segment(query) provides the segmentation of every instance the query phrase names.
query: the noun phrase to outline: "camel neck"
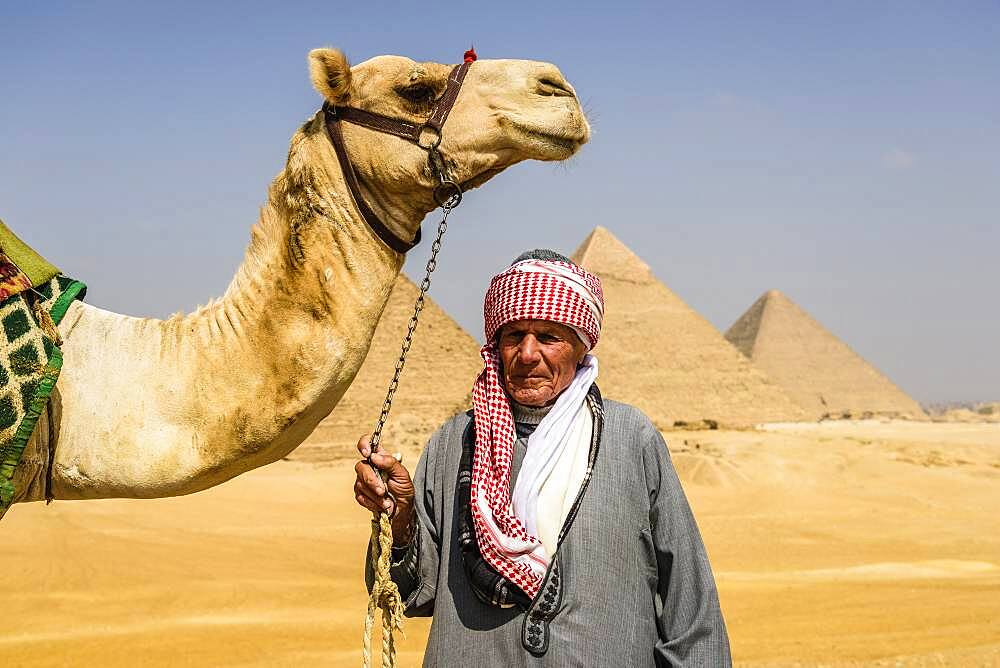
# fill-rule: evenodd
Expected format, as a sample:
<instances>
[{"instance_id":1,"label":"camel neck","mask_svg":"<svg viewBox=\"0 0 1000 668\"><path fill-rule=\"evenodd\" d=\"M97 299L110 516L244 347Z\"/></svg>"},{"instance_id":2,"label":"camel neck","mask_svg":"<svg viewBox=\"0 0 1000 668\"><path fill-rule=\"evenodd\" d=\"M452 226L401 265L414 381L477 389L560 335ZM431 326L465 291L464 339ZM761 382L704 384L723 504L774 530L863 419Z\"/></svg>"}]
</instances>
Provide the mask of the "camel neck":
<instances>
[{"instance_id":1,"label":"camel neck","mask_svg":"<svg viewBox=\"0 0 1000 668\"><path fill-rule=\"evenodd\" d=\"M226 432L212 440L235 446L212 454L220 459L215 466L257 466L285 455L331 411L363 363L377 324L402 265L403 257L385 246L360 218L341 183L337 183L336 163L307 143L312 138L300 135L294 141L287 167L273 182L245 258L223 299L192 319L209 319L213 326L192 328L205 334L184 339L201 349L202 369L221 371L240 358L244 385L222 389L232 404L240 406L241 424L231 419L218 422ZM302 151L317 150L305 160Z\"/></svg>"},{"instance_id":2,"label":"camel neck","mask_svg":"<svg viewBox=\"0 0 1000 668\"><path fill-rule=\"evenodd\" d=\"M390 285L402 267L403 256L390 249L378 238L361 217L325 137L315 132L300 132L293 138L287 165L270 186L268 201L252 234L250 248L226 295L268 299L270 292L294 293L292 302L304 308L319 308L340 313L339 304L348 299L365 302L373 298L380 311L378 285ZM379 194L366 188L365 193L390 229L404 239L412 239L419 220L411 213L409 219L385 204ZM365 295L354 294L351 286L363 286ZM354 303L366 312L365 303Z\"/></svg>"},{"instance_id":3,"label":"camel neck","mask_svg":"<svg viewBox=\"0 0 1000 668\"><path fill-rule=\"evenodd\" d=\"M402 237L393 227L398 229L407 227L398 223L391 227L385 224L380 216L374 211L361 191L361 185L346 148L340 121L332 111L330 107L324 106L325 125L330 142L338 161L342 180L347 187L352 201L360 216L372 231L389 247L403 255L413 248L420 241L420 229L417 229L412 239Z\"/></svg>"},{"instance_id":4,"label":"camel neck","mask_svg":"<svg viewBox=\"0 0 1000 668\"><path fill-rule=\"evenodd\" d=\"M336 160L328 164L330 151L310 153L309 134L300 131L293 140L287 166L273 182L244 259L223 298L187 315L161 321L132 318L81 306L68 341L67 358L109 361L108 350L119 366L103 368L101 375L85 365L69 366L60 381L64 387L84 387L111 406L137 402L144 427L94 456L90 426L87 431L62 430L54 469L70 472L56 476L53 492L61 499L119 496L168 496L194 492L285 456L308 436L341 398L363 362L403 259L374 236L357 214L336 182ZM101 345L100 355L89 352L91 345ZM110 432L119 425L96 428Z\"/></svg>"}]
</instances>

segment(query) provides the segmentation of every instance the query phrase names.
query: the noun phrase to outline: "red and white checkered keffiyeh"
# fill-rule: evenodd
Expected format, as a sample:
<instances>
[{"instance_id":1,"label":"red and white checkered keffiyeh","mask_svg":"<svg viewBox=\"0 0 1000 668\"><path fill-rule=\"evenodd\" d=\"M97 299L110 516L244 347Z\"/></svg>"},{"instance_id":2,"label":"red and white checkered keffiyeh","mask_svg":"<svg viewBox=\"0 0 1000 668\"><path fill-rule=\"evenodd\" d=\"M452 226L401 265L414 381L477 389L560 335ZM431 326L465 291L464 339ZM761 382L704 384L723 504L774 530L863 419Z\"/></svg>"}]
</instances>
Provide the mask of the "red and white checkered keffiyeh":
<instances>
[{"instance_id":1,"label":"red and white checkered keffiyeh","mask_svg":"<svg viewBox=\"0 0 1000 668\"><path fill-rule=\"evenodd\" d=\"M528 319L553 321L574 327L591 349L599 339L604 307L601 283L598 277L571 263L545 260L526 260L515 264L493 278L485 298L484 313L486 342L481 351L485 366L474 385L472 395L475 421L476 443L473 459L471 489L471 512L481 554L492 567L531 597L537 593L548 566L548 557L540 541L526 530L524 521L513 512L510 491L511 466L516 435L511 408L500 377L500 363L494 339L500 328L507 323Z\"/></svg>"}]
</instances>

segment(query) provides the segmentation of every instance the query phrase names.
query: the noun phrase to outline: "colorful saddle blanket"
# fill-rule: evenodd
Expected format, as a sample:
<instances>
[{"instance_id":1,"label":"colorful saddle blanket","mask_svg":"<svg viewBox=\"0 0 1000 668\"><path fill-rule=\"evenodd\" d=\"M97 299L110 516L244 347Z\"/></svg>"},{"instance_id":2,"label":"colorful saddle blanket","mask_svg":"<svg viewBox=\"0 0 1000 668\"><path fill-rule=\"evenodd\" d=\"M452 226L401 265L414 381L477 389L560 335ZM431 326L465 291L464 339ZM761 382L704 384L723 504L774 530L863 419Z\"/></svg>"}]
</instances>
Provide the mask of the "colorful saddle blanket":
<instances>
[{"instance_id":1,"label":"colorful saddle blanket","mask_svg":"<svg viewBox=\"0 0 1000 668\"><path fill-rule=\"evenodd\" d=\"M84 284L66 277L22 242L0 220L0 519L12 503L16 492L13 483L14 473L37 422L55 386L62 365L61 342L56 327L74 300L83 298L87 289Z\"/></svg>"}]
</instances>

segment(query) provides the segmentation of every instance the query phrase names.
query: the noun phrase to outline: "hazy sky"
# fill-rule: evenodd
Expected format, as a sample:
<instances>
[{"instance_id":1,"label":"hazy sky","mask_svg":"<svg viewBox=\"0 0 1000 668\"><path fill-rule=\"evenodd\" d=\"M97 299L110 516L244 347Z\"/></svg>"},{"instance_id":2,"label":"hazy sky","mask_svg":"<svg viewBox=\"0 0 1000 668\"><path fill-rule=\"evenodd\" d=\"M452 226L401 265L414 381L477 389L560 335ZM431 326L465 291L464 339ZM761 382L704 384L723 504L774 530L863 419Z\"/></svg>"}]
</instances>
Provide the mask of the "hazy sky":
<instances>
[{"instance_id":1,"label":"hazy sky","mask_svg":"<svg viewBox=\"0 0 1000 668\"><path fill-rule=\"evenodd\" d=\"M481 299L490 274L527 247L546 246L571 252L595 224L606 226L647 261L661 280L723 331L766 289L779 288L920 401L1000 399L1000 4L993 2L590 3L568 2L336 3L77 3L3 3L0 11L0 217L68 273L89 283L91 304L137 315L159 316L192 308L223 291L241 258L270 180L283 166L290 134L321 102L308 82L305 54L316 46L338 45L356 62L384 53L455 63L472 41L482 58L509 57L554 61L577 88L594 128L593 140L570 164L521 164L470 195L454 216L431 294L474 336L481 337ZM426 244L411 254L406 271L415 277L429 252Z\"/></svg>"}]
</instances>

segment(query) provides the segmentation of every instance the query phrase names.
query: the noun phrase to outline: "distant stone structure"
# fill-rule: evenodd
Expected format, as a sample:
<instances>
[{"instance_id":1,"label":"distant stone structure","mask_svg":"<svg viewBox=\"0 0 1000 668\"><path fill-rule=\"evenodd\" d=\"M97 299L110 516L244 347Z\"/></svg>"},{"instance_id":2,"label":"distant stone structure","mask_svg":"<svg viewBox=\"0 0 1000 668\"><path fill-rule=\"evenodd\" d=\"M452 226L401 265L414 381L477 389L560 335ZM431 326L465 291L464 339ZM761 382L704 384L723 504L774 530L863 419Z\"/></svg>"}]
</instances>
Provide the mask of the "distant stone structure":
<instances>
[{"instance_id":1,"label":"distant stone structure","mask_svg":"<svg viewBox=\"0 0 1000 668\"><path fill-rule=\"evenodd\" d=\"M942 422L1000 422L1000 402L968 402L955 405L933 405L928 408L928 412L932 420Z\"/></svg>"},{"instance_id":2,"label":"distant stone structure","mask_svg":"<svg viewBox=\"0 0 1000 668\"><path fill-rule=\"evenodd\" d=\"M428 296L383 436L386 449L407 453L407 464L415 467L417 454L430 436L447 418L471 406L470 394L472 383L482 366L478 343L434 302ZM391 379L419 288L402 273L397 279L365 360L352 384L331 415L324 419L310 437L290 455L290 459L316 462L357 457L356 442L361 435L372 431L380 413L388 383Z\"/></svg>"},{"instance_id":3,"label":"distant stone structure","mask_svg":"<svg viewBox=\"0 0 1000 668\"><path fill-rule=\"evenodd\" d=\"M928 419L920 405L781 292L773 289L760 297L732 326L725 335L728 340L771 378L782 386L789 396L805 410L811 418L889 416L916 419Z\"/></svg>"},{"instance_id":4,"label":"distant stone structure","mask_svg":"<svg viewBox=\"0 0 1000 668\"><path fill-rule=\"evenodd\" d=\"M632 404L643 410L661 430L679 426L746 426L767 421L790 421L807 419L805 412L723 338L722 334L656 278L648 265L603 227L596 227L573 255L573 260L600 276L603 282L607 306L601 340L595 351L601 364L598 384L606 396Z\"/></svg>"}]
</instances>

